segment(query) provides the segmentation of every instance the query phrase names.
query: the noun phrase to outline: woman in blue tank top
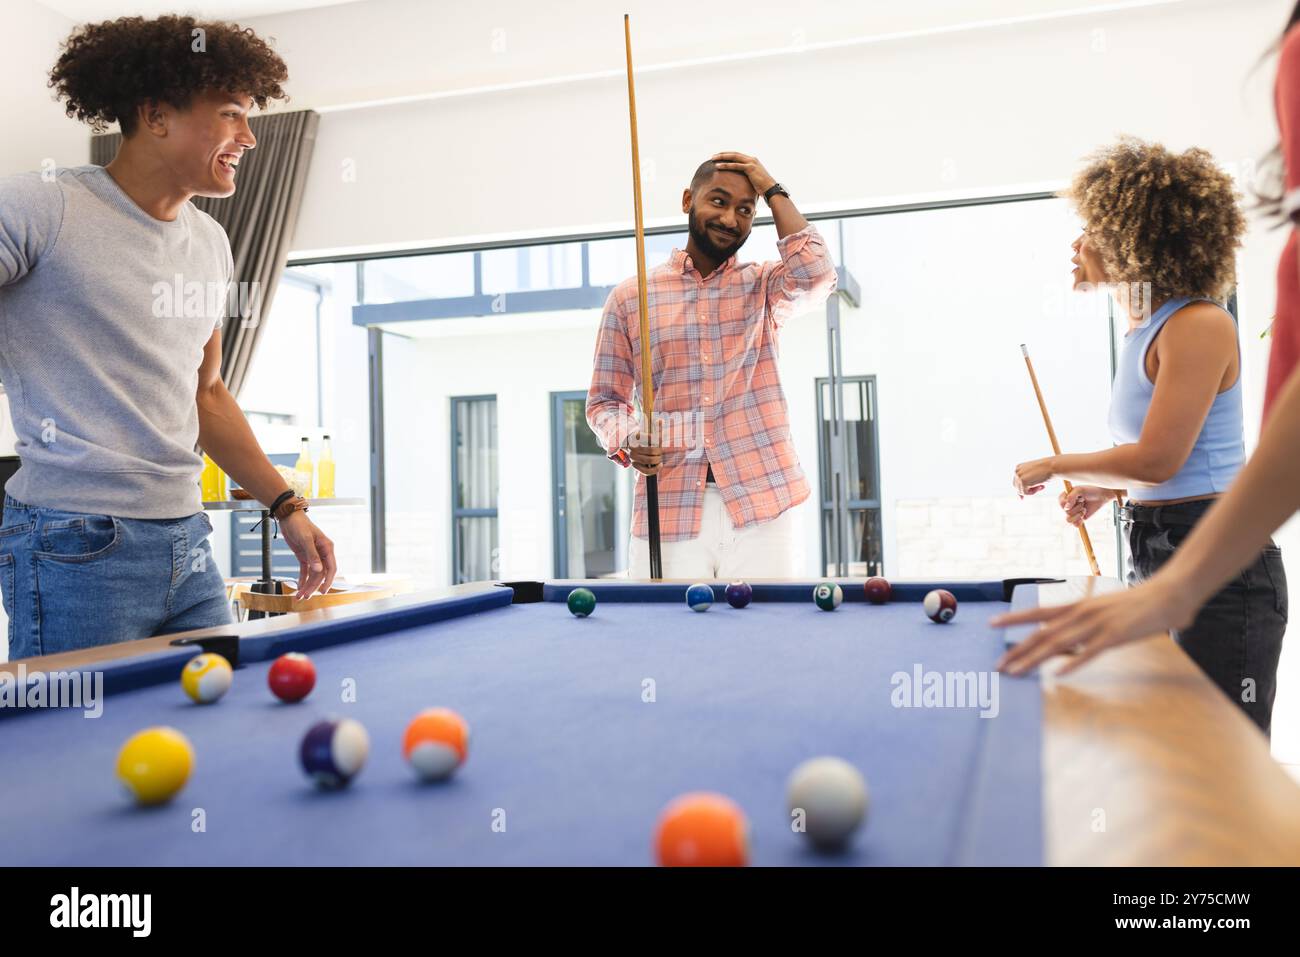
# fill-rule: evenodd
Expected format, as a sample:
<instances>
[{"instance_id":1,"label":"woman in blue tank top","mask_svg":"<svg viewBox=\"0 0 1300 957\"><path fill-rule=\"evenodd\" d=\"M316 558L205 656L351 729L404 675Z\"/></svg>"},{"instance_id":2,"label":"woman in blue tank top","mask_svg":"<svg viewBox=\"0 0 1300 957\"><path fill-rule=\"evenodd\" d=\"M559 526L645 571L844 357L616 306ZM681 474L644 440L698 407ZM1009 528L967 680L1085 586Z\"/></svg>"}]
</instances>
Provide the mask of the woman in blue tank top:
<instances>
[{"instance_id":1,"label":"woman in blue tank top","mask_svg":"<svg viewBox=\"0 0 1300 957\"><path fill-rule=\"evenodd\" d=\"M1091 453L1062 455L1019 464L1013 481L1021 495L1039 493L1052 478L1079 483L1060 499L1067 521L1075 526L1117 497L1127 501L1121 511L1132 555L1131 585L1149 579L1163 566L1241 469L1245 457L1238 334L1234 317L1220 304L1235 282L1235 252L1245 227L1231 178L1202 149L1173 154L1160 145L1127 139L1095 156L1066 193L1085 221L1084 233L1073 243L1075 289L1105 287L1128 324L1118 358L1108 416L1114 447ZM1175 639L1204 672L1267 733L1276 689L1276 673L1285 625L1286 584L1279 550L1270 542L1248 568L1203 607L1190 626L1174 632Z\"/></svg>"}]
</instances>

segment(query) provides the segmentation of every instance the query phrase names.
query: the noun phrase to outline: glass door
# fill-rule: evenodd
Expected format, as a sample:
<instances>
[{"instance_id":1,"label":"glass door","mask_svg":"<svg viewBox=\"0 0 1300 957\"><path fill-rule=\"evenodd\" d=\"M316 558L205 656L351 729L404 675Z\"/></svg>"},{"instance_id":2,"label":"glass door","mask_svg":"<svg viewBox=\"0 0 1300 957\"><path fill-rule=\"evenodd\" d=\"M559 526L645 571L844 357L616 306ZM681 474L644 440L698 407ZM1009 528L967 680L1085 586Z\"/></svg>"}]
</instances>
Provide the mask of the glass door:
<instances>
[{"instance_id":1,"label":"glass door","mask_svg":"<svg viewBox=\"0 0 1300 957\"><path fill-rule=\"evenodd\" d=\"M612 577L626 568L627 533L630 523L631 469L625 469L608 460L599 441L585 421L586 391L552 393L552 450L554 565L556 578L593 578Z\"/></svg>"}]
</instances>

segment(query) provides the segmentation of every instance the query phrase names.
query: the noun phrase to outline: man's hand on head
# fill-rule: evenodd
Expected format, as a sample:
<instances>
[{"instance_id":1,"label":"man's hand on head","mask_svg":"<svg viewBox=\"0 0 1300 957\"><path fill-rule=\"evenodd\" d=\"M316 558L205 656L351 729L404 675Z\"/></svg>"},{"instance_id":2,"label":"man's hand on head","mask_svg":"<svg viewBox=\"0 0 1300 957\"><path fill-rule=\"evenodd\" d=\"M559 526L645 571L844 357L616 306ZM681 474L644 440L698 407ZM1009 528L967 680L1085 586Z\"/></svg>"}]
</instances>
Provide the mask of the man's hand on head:
<instances>
[{"instance_id":1,"label":"man's hand on head","mask_svg":"<svg viewBox=\"0 0 1300 957\"><path fill-rule=\"evenodd\" d=\"M712 158L718 170L738 172L746 176L759 197L778 182L765 168L757 158L742 153L729 151L715 154Z\"/></svg>"}]
</instances>

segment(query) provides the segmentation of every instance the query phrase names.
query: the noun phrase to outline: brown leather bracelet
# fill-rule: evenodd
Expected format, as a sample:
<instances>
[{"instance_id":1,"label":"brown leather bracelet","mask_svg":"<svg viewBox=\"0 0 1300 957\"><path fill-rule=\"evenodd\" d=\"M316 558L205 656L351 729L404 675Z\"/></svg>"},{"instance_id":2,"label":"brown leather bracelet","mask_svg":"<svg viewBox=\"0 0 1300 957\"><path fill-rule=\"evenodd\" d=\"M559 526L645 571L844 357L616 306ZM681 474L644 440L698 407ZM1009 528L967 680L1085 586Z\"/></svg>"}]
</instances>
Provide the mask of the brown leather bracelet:
<instances>
[{"instance_id":1,"label":"brown leather bracelet","mask_svg":"<svg viewBox=\"0 0 1300 957\"><path fill-rule=\"evenodd\" d=\"M307 511L309 507L305 498L296 495L288 499L271 515L278 521L282 521L295 511Z\"/></svg>"}]
</instances>

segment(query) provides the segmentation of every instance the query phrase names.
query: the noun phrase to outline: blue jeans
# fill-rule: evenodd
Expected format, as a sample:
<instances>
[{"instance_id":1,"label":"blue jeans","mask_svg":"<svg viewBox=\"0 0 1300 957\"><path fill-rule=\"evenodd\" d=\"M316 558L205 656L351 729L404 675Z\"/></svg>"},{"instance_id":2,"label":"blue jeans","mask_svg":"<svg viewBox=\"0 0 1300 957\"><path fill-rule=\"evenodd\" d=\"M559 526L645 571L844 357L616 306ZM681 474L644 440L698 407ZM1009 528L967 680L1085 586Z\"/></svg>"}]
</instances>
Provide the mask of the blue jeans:
<instances>
[{"instance_id":1,"label":"blue jeans","mask_svg":"<svg viewBox=\"0 0 1300 957\"><path fill-rule=\"evenodd\" d=\"M223 580L207 540L213 528L203 512L177 519L143 520L31 507L5 495L0 533L0 587L8 620L9 658L13 660L229 623L231 618Z\"/></svg>"}]
</instances>

